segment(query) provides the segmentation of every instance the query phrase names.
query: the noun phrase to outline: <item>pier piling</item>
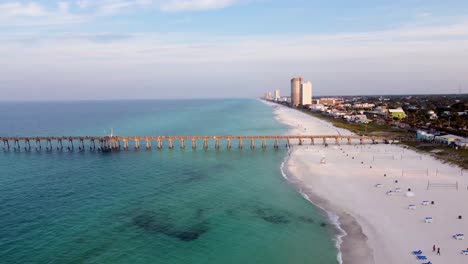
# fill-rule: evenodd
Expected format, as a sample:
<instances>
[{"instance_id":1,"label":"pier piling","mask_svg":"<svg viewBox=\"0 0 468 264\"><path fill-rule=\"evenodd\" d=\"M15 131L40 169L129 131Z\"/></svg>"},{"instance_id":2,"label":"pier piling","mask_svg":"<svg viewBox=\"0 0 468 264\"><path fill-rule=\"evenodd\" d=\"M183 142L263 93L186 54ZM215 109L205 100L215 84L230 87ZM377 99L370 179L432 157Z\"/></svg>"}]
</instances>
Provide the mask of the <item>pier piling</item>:
<instances>
[{"instance_id":1,"label":"pier piling","mask_svg":"<svg viewBox=\"0 0 468 264\"><path fill-rule=\"evenodd\" d=\"M173 139L174 138L170 137L168 139L168 147L169 149L173 149L174 148L173 143Z\"/></svg>"},{"instance_id":2,"label":"pier piling","mask_svg":"<svg viewBox=\"0 0 468 264\"><path fill-rule=\"evenodd\" d=\"M205 137L204 140L203 147L206 151L208 148L208 138Z\"/></svg>"}]
</instances>

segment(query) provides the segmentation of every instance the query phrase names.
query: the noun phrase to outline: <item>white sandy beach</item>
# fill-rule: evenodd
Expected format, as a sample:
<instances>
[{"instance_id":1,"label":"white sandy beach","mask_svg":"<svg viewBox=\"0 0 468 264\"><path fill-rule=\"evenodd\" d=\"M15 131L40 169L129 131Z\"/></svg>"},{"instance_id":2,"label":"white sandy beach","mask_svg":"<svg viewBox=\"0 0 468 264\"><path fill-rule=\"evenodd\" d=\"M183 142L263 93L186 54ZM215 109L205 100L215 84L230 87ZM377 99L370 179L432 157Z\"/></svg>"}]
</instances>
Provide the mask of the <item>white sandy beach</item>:
<instances>
[{"instance_id":1,"label":"white sandy beach","mask_svg":"<svg viewBox=\"0 0 468 264\"><path fill-rule=\"evenodd\" d=\"M348 145L344 142L338 146L331 142L327 148L320 144L312 145L294 146L286 165L289 179L317 205L338 215L341 226L348 234L344 237L340 247L342 253L343 263L376 263L380 264L393 263L404 264L429 262L436 264L447 264L468 263L468 255L462 255L461 251L468 248L468 238L464 240L456 240L453 235L461 233L468 237L468 171L462 172L459 167L443 163L428 155L424 155L395 145ZM278 120L290 126L289 134L352 134L348 131L335 128L331 124L287 107L277 106L274 111ZM410 252L421 249L428 260L419 260ZM441 256L432 251L433 245L440 248ZM433 223L425 223L425 217L433 217ZM416 196L407 198L408 188ZM409 210L408 205L416 205L415 210ZM323 156L326 160L326 164L320 164ZM422 201L429 201L429 205L423 206ZM392 195L387 195L387 191L392 191ZM379 183L382 188L376 188ZM462 219L457 219L460 214Z\"/></svg>"}]
</instances>

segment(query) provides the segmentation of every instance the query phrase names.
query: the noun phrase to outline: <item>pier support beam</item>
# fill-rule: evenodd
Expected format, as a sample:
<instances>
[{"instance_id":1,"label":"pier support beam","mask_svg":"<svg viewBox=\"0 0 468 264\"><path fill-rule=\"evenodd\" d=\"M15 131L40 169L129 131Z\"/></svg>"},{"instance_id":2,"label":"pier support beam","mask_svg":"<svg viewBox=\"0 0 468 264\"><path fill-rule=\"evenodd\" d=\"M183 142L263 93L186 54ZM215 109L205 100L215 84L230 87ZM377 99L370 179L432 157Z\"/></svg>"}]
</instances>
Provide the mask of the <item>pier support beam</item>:
<instances>
[{"instance_id":1,"label":"pier support beam","mask_svg":"<svg viewBox=\"0 0 468 264\"><path fill-rule=\"evenodd\" d=\"M327 138L325 137L321 138L323 139L323 144L326 145L327 145Z\"/></svg>"},{"instance_id":2,"label":"pier support beam","mask_svg":"<svg viewBox=\"0 0 468 264\"><path fill-rule=\"evenodd\" d=\"M360 138L360 143L362 146L363 142L363 138Z\"/></svg>"},{"instance_id":3,"label":"pier support beam","mask_svg":"<svg viewBox=\"0 0 468 264\"><path fill-rule=\"evenodd\" d=\"M250 147L251 149L255 149L255 143L254 138L251 138L250 141Z\"/></svg>"},{"instance_id":4,"label":"pier support beam","mask_svg":"<svg viewBox=\"0 0 468 264\"><path fill-rule=\"evenodd\" d=\"M279 142L278 138L275 138L274 143L274 149L279 149Z\"/></svg>"},{"instance_id":5,"label":"pier support beam","mask_svg":"<svg viewBox=\"0 0 468 264\"><path fill-rule=\"evenodd\" d=\"M227 138L227 149L231 149L232 145L231 147L231 138L229 138L231 137Z\"/></svg>"},{"instance_id":6,"label":"pier support beam","mask_svg":"<svg viewBox=\"0 0 468 264\"><path fill-rule=\"evenodd\" d=\"M266 140L264 137L262 140L262 149L266 149Z\"/></svg>"},{"instance_id":7,"label":"pier support beam","mask_svg":"<svg viewBox=\"0 0 468 264\"><path fill-rule=\"evenodd\" d=\"M348 137L347 140L348 145L351 145L352 143L352 141L350 137Z\"/></svg>"},{"instance_id":8,"label":"pier support beam","mask_svg":"<svg viewBox=\"0 0 468 264\"><path fill-rule=\"evenodd\" d=\"M134 139L134 148L137 150L139 150L140 146L140 139L136 137Z\"/></svg>"},{"instance_id":9,"label":"pier support beam","mask_svg":"<svg viewBox=\"0 0 468 264\"><path fill-rule=\"evenodd\" d=\"M52 143L50 138L49 137L46 141L46 151L52 151Z\"/></svg>"},{"instance_id":10,"label":"pier support beam","mask_svg":"<svg viewBox=\"0 0 468 264\"><path fill-rule=\"evenodd\" d=\"M192 149L194 149L194 151L197 147L196 139L194 138L192 138Z\"/></svg>"},{"instance_id":11,"label":"pier support beam","mask_svg":"<svg viewBox=\"0 0 468 264\"><path fill-rule=\"evenodd\" d=\"M15 139L14 142L14 151L20 151L20 146L19 139Z\"/></svg>"},{"instance_id":12,"label":"pier support beam","mask_svg":"<svg viewBox=\"0 0 468 264\"><path fill-rule=\"evenodd\" d=\"M302 139L303 138L298 138L299 145L302 145L303 144Z\"/></svg>"},{"instance_id":13,"label":"pier support beam","mask_svg":"<svg viewBox=\"0 0 468 264\"><path fill-rule=\"evenodd\" d=\"M168 147L169 149L173 149L174 148L173 143L173 139L174 138L170 137L168 139Z\"/></svg>"},{"instance_id":14,"label":"pier support beam","mask_svg":"<svg viewBox=\"0 0 468 264\"><path fill-rule=\"evenodd\" d=\"M31 151L30 140L29 138L26 138L24 143L24 147L25 151Z\"/></svg>"},{"instance_id":15,"label":"pier support beam","mask_svg":"<svg viewBox=\"0 0 468 264\"><path fill-rule=\"evenodd\" d=\"M219 138L215 138L215 149L218 150L219 150L220 146L220 143Z\"/></svg>"},{"instance_id":16,"label":"pier support beam","mask_svg":"<svg viewBox=\"0 0 468 264\"><path fill-rule=\"evenodd\" d=\"M40 139L36 138L35 143L35 149L36 151L40 151L42 148Z\"/></svg>"},{"instance_id":17,"label":"pier support beam","mask_svg":"<svg viewBox=\"0 0 468 264\"><path fill-rule=\"evenodd\" d=\"M162 149L162 141L161 137L158 137L157 140L157 149L160 150Z\"/></svg>"},{"instance_id":18,"label":"pier support beam","mask_svg":"<svg viewBox=\"0 0 468 264\"><path fill-rule=\"evenodd\" d=\"M208 138L204 138L204 142L203 147L205 150L208 149Z\"/></svg>"},{"instance_id":19,"label":"pier support beam","mask_svg":"<svg viewBox=\"0 0 468 264\"><path fill-rule=\"evenodd\" d=\"M81 138L79 140L79 151L81 152L85 150L84 144L84 140L85 139Z\"/></svg>"},{"instance_id":20,"label":"pier support beam","mask_svg":"<svg viewBox=\"0 0 468 264\"><path fill-rule=\"evenodd\" d=\"M315 145L314 138L310 138L311 142L311 145Z\"/></svg>"},{"instance_id":21,"label":"pier support beam","mask_svg":"<svg viewBox=\"0 0 468 264\"><path fill-rule=\"evenodd\" d=\"M147 138L145 139L146 149L147 150L151 150L151 139Z\"/></svg>"},{"instance_id":22,"label":"pier support beam","mask_svg":"<svg viewBox=\"0 0 468 264\"><path fill-rule=\"evenodd\" d=\"M11 150L10 149L10 142L9 144L8 139L4 139L3 142L3 151Z\"/></svg>"},{"instance_id":23,"label":"pier support beam","mask_svg":"<svg viewBox=\"0 0 468 264\"><path fill-rule=\"evenodd\" d=\"M239 138L239 144L238 145L239 149L242 149L243 147L243 139L241 138Z\"/></svg>"},{"instance_id":24,"label":"pier support beam","mask_svg":"<svg viewBox=\"0 0 468 264\"><path fill-rule=\"evenodd\" d=\"M5 151L10 149L9 142L8 140L4 139L3 142L3 150Z\"/></svg>"},{"instance_id":25,"label":"pier support beam","mask_svg":"<svg viewBox=\"0 0 468 264\"><path fill-rule=\"evenodd\" d=\"M63 149L62 139L60 138L58 138L57 141L57 150L58 150L62 151Z\"/></svg>"},{"instance_id":26,"label":"pier support beam","mask_svg":"<svg viewBox=\"0 0 468 264\"><path fill-rule=\"evenodd\" d=\"M287 142L286 147L289 148L290 148L291 144L290 143L290 138L287 138Z\"/></svg>"},{"instance_id":27,"label":"pier support beam","mask_svg":"<svg viewBox=\"0 0 468 264\"><path fill-rule=\"evenodd\" d=\"M339 138L337 137L335 137L335 145L339 145Z\"/></svg>"},{"instance_id":28,"label":"pier support beam","mask_svg":"<svg viewBox=\"0 0 468 264\"><path fill-rule=\"evenodd\" d=\"M181 149L185 149L185 139L184 138L180 138L180 147Z\"/></svg>"},{"instance_id":29,"label":"pier support beam","mask_svg":"<svg viewBox=\"0 0 468 264\"><path fill-rule=\"evenodd\" d=\"M72 151L74 150L73 139L69 138L68 141L68 147L67 145L68 151Z\"/></svg>"},{"instance_id":30,"label":"pier support beam","mask_svg":"<svg viewBox=\"0 0 468 264\"><path fill-rule=\"evenodd\" d=\"M123 140L123 147L124 151L127 151L129 149L129 145L128 140L129 139L125 138Z\"/></svg>"},{"instance_id":31,"label":"pier support beam","mask_svg":"<svg viewBox=\"0 0 468 264\"><path fill-rule=\"evenodd\" d=\"M93 137L90 141L90 151L95 151L96 147L95 144L95 140Z\"/></svg>"}]
</instances>

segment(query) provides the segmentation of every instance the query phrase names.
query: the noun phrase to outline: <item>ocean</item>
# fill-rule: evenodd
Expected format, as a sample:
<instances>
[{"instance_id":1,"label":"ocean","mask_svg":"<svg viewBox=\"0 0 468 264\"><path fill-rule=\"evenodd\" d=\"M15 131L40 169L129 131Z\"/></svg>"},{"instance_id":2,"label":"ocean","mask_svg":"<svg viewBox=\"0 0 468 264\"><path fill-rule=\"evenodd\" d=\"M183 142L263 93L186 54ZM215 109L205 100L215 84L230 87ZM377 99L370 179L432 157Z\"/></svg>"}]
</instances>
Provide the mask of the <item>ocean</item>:
<instances>
[{"instance_id":1,"label":"ocean","mask_svg":"<svg viewBox=\"0 0 468 264\"><path fill-rule=\"evenodd\" d=\"M206 152L199 143L195 152L188 141L187 148L181 151L177 144L174 150L156 150L153 142L153 150L133 150L110 153L67 151L0 151L0 263L263 263L298 263L319 264L336 263L335 230L322 212L301 196L281 175L280 166L286 155L285 148L275 151L270 142L268 150L246 148L239 150L234 142L231 151L222 146L218 152L211 146ZM36 102L0 103L0 136L70 136L81 135L100 136L109 134L112 127L114 135L232 135L283 134L288 128L275 121L271 108L255 100L232 99L228 100L152 100L130 101Z\"/></svg>"}]
</instances>

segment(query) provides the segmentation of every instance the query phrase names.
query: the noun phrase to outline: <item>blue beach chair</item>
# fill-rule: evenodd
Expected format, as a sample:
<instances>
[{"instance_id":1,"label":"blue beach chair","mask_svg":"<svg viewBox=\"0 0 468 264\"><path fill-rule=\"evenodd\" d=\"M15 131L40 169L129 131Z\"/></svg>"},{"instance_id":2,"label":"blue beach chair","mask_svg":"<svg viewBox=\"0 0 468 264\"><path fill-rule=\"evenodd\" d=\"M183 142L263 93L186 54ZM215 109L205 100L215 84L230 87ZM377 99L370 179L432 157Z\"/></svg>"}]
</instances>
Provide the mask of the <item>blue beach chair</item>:
<instances>
[{"instance_id":1,"label":"blue beach chair","mask_svg":"<svg viewBox=\"0 0 468 264\"><path fill-rule=\"evenodd\" d=\"M417 258L419 260L427 260L427 257L425 256L418 255Z\"/></svg>"},{"instance_id":2,"label":"blue beach chair","mask_svg":"<svg viewBox=\"0 0 468 264\"><path fill-rule=\"evenodd\" d=\"M424 264L432 264L430 261L429 262L421 263Z\"/></svg>"},{"instance_id":3,"label":"blue beach chair","mask_svg":"<svg viewBox=\"0 0 468 264\"><path fill-rule=\"evenodd\" d=\"M422 254L422 251L420 250L416 250L418 251L413 251L412 254L414 255L418 255Z\"/></svg>"}]
</instances>

